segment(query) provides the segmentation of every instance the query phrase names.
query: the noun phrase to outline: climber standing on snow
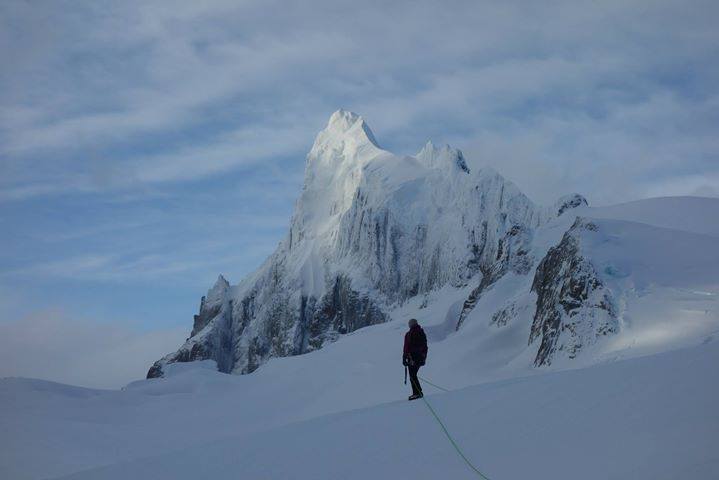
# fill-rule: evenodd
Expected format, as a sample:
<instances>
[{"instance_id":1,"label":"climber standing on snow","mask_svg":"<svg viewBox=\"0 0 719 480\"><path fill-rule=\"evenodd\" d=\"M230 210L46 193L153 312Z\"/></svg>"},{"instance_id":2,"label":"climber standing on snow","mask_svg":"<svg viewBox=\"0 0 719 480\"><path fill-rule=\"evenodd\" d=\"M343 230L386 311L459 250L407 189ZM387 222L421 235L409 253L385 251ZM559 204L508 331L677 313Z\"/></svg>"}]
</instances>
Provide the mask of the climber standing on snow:
<instances>
[{"instance_id":1,"label":"climber standing on snow","mask_svg":"<svg viewBox=\"0 0 719 480\"><path fill-rule=\"evenodd\" d=\"M408 369L413 393L408 399L413 400L423 397L422 389L417 376L419 368L425 364L428 349L426 335L416 319L412 319L408 321L409 331L405 334L403 354L403 365Z\"/></svg>"}]
</instances>

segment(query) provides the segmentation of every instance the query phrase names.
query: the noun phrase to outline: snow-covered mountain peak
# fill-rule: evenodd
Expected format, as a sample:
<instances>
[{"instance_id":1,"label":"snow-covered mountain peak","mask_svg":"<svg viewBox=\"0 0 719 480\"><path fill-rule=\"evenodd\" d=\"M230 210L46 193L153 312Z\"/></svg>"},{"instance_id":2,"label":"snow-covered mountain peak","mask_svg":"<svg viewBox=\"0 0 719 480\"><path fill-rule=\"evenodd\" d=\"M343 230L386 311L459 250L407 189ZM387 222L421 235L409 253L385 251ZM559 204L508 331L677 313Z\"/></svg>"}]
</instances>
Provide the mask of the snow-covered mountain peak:
<instances>
[{"instance_id":1,"label":"snow-covered mountain peak","mask_svg":"<svg viewBox=\"0 0 719 480\"><path fill-rule=\"evenodd\" d=\"M349 130L355 123L363 121L361 116L353 112L342 109L339 109L332 114L329 119L327 129L333 129L343 131Z\"/></svg>"},{"instance_id":2,"label":"snow-covered mountain peak","mask_svg":"<svg viewBox=\"0 0 719 480\"><path fill-rule=\"evenodd\" d=\"M461 150L453 148L446 144L440 147L436 146L429 140L416 157L421 163L429 168L456 168L466 173L470 172Z\"/></svg>"},{"instance_id":3,"label":"snow-covered mountain peak","mask_svg":"<svg viewBox=\"0 0 719 480\"><path fill-rule=\"evenodd\" d=\"M229 283L221 273L217 279L215 283L208 293L208 298L215 295L220 295L225 293L230 287Z\"/></svg>"},{"instance_id":4,"label":"snow-covered mountain peak","mask_svg":"<svg viewBox=\"0 0 719 480\"><path fill-rule=\"evenodd\" d=\"M319 133L311 150L308 154L302 195L297 203L292 222L291 247L306 238L322 236L336 230L339 218L350 206L362 177L364 167L373 160L380 158L391 161L397 157L379 148L372 132L360 115L344 110L337 110L330 118L326 128Z\"/></svg>"},{"instance_id":5,"label":"snow-covered mountain peak","mask_svg":"<svg viewBox=\"0 0 719 480\"><path fill-rule=\"evenodd\" d=\"M353 147L358 148L363 146L372 147L379 149L379 147L374 134L361 116L353 112L341 109L336 111L331 115L326 128L318 134L314 145L312 151L321 150L328 147L344 149L344 147Z\"/></svg>"},{"instance_id":6,"label":"snow-covered mountain peak","mask_svg":"<svg viewBox=\"0 0 719 480\"><path fill-rule=\"evenodd\" d=\"M438 148L431 141L415 156L397 156L378 147L361 116L341 110L333 114L307 157L304 186L296 205L288 235L258 270L234 287L221 276L202 301L189 339L176 351L155 362L147 376L162 376L166 364L213 359L221 372L250 373L271 358L309 353L355 330L388 321L404 309L419 318L423 305L445 320L440 329L443 335L464 330L509 328L517 362L545 366L572 359L591 348L610 348L611 340L624 336L626 304L636 295L635 288L662 282L663 288L695 287L713 294L715 274L684 252L714 252L715 237L685 235L681 243L675 240L677 232L645 231L635 223L657 218L664 227L687 225L693 230L714 232L705 222L680 223L675 219L687 217L688 206L651 207L651 217L641 205L615 212L590 208L581 194L566 195L550 206L535 205L517 186L490 167L468 169L461 151L446 145ZM602 221L606 215L633 220L627 224ZM708 203L701 209L711 213L717 209ZM684 248L688 241L697 247Z\"/></svg>"}]
</instances>

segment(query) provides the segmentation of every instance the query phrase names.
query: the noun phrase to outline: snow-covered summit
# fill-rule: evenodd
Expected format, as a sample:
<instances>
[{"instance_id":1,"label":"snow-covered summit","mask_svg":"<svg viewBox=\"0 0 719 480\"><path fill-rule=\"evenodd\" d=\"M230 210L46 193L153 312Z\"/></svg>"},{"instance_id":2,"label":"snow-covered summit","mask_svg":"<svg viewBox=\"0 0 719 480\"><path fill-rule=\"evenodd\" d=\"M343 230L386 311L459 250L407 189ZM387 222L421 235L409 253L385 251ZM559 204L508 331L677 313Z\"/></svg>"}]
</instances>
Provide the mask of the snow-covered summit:
<instances>
[{"instance_id":1,"label":"snow-covered summit","mask_svg":"<svg viewBox=\"0 0 719 480\"><path fill-rule=\"evenodd\" d=\"M380 149L373 133L362 117L355 113L340 109L332 114L325 129L318 133L308 158L313 158L322 157L321 152L325 151L329 149L342 150L355 153L359 150L371 152L374 149ZM347 156L353 156L351 153Z\"/></svg>"},{"instance_id":2,"label":"snow-covered summit","mask_svg":"<svg viewBox=\"0 0 719 480\"><path fill-rule=\"evenodd\" d=\"M350 136L360 141L368 141L379 148L373 133L362 117L354 112L339 109L332 114L324 131L328 136L332 134L337 135L343 135Z\"/></svg>"},{"instance_id":3,"label":"snow-covered summit","mask_svg":"<svg viewBox=\"0 0 719 480\"><path fill-rule=\"evenodd\" d=\"M367 164L378 157L387 157L392 155L379 148L372 132L363 119L355 113L339 110L332 114L326 128L319 133L307 157L303 189L293 215L288 247L292 248L303 242L308 236L312 238L329 234L336 228L339 216L349 208L352 198L362 176L362 171Z\"/></svg>"},{"instance_id":4,"label":"snow-covered summit","mask_svg":"<svg viewBox=\"0 0 719 480\"><path fill-rule=\"evenodd\" d=\"M207 295L207 303L215 303L221 299L226 293L229 290L230 286L229 282L220 274L212 288L209 291Z\"/></svg>"},{"instance_id":5,"label":"snow-covered summit","mask_svg":"<svg viewBox=\"0 0 719 480\"><path fill-rule=\"evenodd\" d=\"M470 173L463 154L459 149L455 149L446 144L441 147L437 147L429 140L419 153L415 157L424 165L430 168L445 168L449 169L456 168L466 173Z\"/></svg>"}]
</instances>

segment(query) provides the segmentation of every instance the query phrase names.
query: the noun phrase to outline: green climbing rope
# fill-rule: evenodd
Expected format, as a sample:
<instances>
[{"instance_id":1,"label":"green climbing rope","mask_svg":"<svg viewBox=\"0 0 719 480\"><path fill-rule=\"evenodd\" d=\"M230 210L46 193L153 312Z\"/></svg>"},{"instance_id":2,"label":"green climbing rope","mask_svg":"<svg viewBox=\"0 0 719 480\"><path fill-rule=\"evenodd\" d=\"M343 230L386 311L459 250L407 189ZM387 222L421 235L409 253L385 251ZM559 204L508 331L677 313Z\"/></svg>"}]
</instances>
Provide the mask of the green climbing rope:
<instances>
[{"instance_id":1,"label":"green climbing rope","mask_svg":"<svg viewBox=\"0 0 719 480\"><path fill-rule=\"evenodd\" d=\"M489 478L481 472L478 468L474 466L461 450L433 408L423 396L422 399L430 411L441 427L449 441L459 455L470 468L478 475L485 480L489 480ZM448 391L444 389L442 390Z\"/></svg>"},{"instance_id":2,"label":"green climbing rope","mask_svg":"<svg viewBox=\"0 0 719 480\"><path fill-rule=\"evenodd\" d=\"M446 436L453 447L459 455L470 468L483 479L488 480L490 479L481 472L478 468L474 466L461 450L434 409L426 399L422 397L425 404L441 427ZM422 381L444 392L449 392L450 390L433 383L425 378L418 376Z\"/></svg>"},{"instance_id":3,"label":"green climbing rope","mask_svg":"<svg viewBox=\"0 0 719 480\"><path fill-rule=\"evenodd\" d=\"M419 378L424 382L440 390L446 392L447 392L451 391L443 387L437 385L418 375L418 379Z\"/></svg>"}]
</instances>

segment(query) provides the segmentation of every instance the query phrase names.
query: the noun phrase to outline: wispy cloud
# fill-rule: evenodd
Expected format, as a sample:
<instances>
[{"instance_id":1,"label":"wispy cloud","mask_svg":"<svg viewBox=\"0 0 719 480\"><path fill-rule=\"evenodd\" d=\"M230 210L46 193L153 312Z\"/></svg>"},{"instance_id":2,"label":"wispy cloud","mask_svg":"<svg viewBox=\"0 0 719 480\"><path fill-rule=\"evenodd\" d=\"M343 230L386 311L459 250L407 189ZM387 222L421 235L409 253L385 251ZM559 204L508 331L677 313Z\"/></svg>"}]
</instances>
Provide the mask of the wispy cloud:
<instances>
[{"instance_id":1,"label":"wispy cloud","mask_svg":"<svg viewBox=\"0 0 719 480\"><path fill-rule=\"evenodd\" d=\"M69 192L95 192L154 182L193 181L291 154L298 159L327 114L340 105L360 110L392 146L414 150L428 137L453 140L463 147L490 136L527 137L553 119L552 127L542 129L547 144L536 160L566 168L576 165L582 147L596 149L587 136L576 138L577 150L561 147L581 123L599 133L628 127L637 133L623 143L602 145L592 161L607 162L667 138L660 133L671 127L674 140L694 141L690 125L700 129L707 119L697 117L695 105L717 95L715 2L699 2L689 11L679 2L553 2L540 8L527 2L437 4L417 2L378 6L337 2L309 9L271 2L217 2L175 5L172 9L154 2L126 2L105 8L41 6L10 2L2 7L5 31L17 32L15 25L37 25L36 33L6 34L0 52L16 66L0 75L0 135L3 160L9 167L0 189L5 200ZM714 144L703 144L681 159L686 163L682 175L698 173L716 153ZM519 170L527 147L521 145L501 160L509 172ZM599 191L604 187L572 176L570 190ZM647 109L650 122L616 115L630 108ZM634 157L632 163L650 176L657 162ZM663 107L655 101L662 96L675 103ZM629 188L625 196L639 195L642 189ZM543 180L553 183L551 166ZM23 165L37 165L29 176ZM273 11L271 24L266 21L266 11Z\"/></svg>"},{"instance_id":2,"label":"wispy cloud","mask_svg":"<svg viewBox=\"0 0 719 480\"><path fill-rule=\"evenodd\" d=\"M43 280L62 279L84 282L96 282L139 283L156 281L173 277L183 276L187 278L195 278L199 273L202 280L209 280L205 274L209 270L216 272L225 272L234 265L246 263L248 259L257 259L270 254L276 245L272 242L252 242L233 254L227 253L236 249L237 243L230 243L227 239L220 241L209 241L200 246L195 244L192 250L185 249L174 252L157 251L151 252L132 250L114 254L100 253L90 253L30 264L0 272L0 277L9 278L17 277L32 278L42 278ZM250 260L249 268L257 267ZM260 228L263 222L257 222L256 228ZM250 269L245 268L244 274Z\"/></svg>"},{"instance_id":3,"label":"wispy cloud","mask_svg":"<svg viewBox=\"0 0 719 480\"><path fill-rule=\"evenodd\" d=\"M307 138L312 138L312 129L307 126L299 127L295 125L283 125L278 128L268 126L243 128L224 135L218 140L206 145L185 147L180 150L143 158L131 162L131 178L136 181L145 183L190 180L201 178L241 167L247 168L270 159L295 153L310 143ZM282 139L278 138L278 131L282 132Z\"/></svg>"}]
</instances>

